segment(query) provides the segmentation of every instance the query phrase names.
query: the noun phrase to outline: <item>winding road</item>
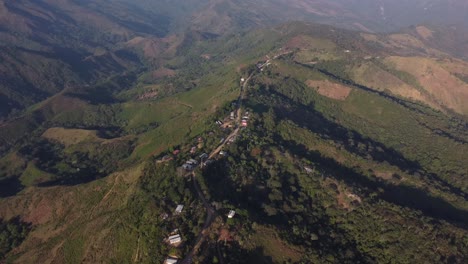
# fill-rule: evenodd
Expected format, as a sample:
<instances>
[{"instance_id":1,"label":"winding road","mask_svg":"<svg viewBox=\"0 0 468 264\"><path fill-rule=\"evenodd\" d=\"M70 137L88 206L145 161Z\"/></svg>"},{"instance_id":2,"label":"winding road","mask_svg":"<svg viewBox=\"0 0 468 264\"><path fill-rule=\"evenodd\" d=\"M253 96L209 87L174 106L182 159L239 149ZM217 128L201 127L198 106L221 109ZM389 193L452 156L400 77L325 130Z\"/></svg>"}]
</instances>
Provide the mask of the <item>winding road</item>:
<instances>
[{"instance_id":1,"label":"winding road","mask_svg":"<svg viewBox=\"0 0 468 264\"><path fill-rule=\"evenodd\" d=\"M211 225L215 218L215 212L214 208L213 208L205 197L199 186L194 173L192 173L192 179L194 187L196 190L198 195L207 211L207 214L204 225L197 238L194 246L190 252L187 255L180 263L183 264L188 264L192 263L193 256L196 254L203 243L206 237L207 233L207 231Z\"/></svg>"},{"instance_id":2,"label":"winding road","mask_svg":"<svg viewBox=\"0 0 468 264\"><path fill-rule=\"evenodd\" d=\"M181 264L191 264L194 256L198 251L205 240L207 235L207 231L210 227L214 220L216 215L215 209L211 206L209 202L204 195L196 179L195 173L192 172L191 175L194 187L207 212L206 218L203 227L198 236L195 244L191 251L190 251L180 263ZM242 109L242 102L245 97L245 91L247 87L248 83L253 76L255 72L250 74L248 78L242 84L237 106L238 108L237 110L236 127L226 139L215 149L209 154L209 160L219 153L225 145L231 139L237 136L240 130L239 124L241 119Z\"/></svg>"}]
</instances>

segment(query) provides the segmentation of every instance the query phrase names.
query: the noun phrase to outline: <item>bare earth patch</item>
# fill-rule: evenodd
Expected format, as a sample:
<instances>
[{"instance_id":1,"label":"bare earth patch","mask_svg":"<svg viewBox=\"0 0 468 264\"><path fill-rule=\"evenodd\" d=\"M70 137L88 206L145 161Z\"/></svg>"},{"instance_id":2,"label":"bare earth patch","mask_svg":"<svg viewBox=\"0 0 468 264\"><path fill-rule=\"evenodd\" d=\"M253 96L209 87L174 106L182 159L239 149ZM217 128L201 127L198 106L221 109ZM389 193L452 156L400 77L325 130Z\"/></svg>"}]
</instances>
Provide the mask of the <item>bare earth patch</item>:
<instances>
[{"instance_id":1,"label":"bare earth patch","mask_svg":"<svg viewBox=\"0 0 468 264\"><path fill-rule=\"evenodd\" d=\"M31 205L29 209L30 209L29 214L25 216L23 220L30 223L34 225L42 224L46 223L51 220L52 216L52 209L50 204L47 200L43 199L35 206Z\"/></svg>"},{"instance_id":2,"label":"bare earth patch","mask_svg":"<svg viewBox=\"0 0 468 264\"><path fill-rule=\"evenodd\" d=\"M353 69L354 79L359 83L363 84L368 87L375 90L382 91L389 91L394 94L413 100L424 102L435 108L439 109L438 105L433 103L423 94L415 88L404 82L394 75L390 73L379 68L378 66L371 63L367 63Z\"/></svg>"},{"instance_id":3,"label":"bare earth patch","mask_svg":"<svg viewBox=\"0 0 468 264\"><path fill-rule=\"evenodd\" d=\"M333 99L340 100L345 100L349 95L352 90L352 88L336 83L331 82L327 80L323 81L310 80L306 81L307 86L316 89L318 93L322 95Z\"/></svg>"},{"instance_id":4,"label":"bare earth patch","mask_svg":"<svg viewBox=\"0 0 468 264\"><path fill-rule=\"evenodd\" d=\"M361 37L365 39L366 41L379 42L379 39L377 35L365 33L360 33Z\"/></svg>"},{"instance_id":5,"label":"bare earth patch","mask_svg":"<svg viewBox=\"0 0 468 264\"><path fill-rule=\"evenodd\" d=\"M416 26L416 30L419 35L425 39L431 38L433 36L433 32L426 27L422 26L418 26L417 28Z\"/></svg>"},{"instance_id":6,"label":"bare earth patch","mask_svg":"<svg viewBox=\"0 0 468 264\"><path fill-rule=\"evenodd\" d=\"M337 181L333 179L327 179L323 182L323 186L330 189L336 194L337 204L339 207L348 211L352 211L354 208L362 203L362 198L357 195L353 193L344 186Z\"/></svg>"},{"instance_id":7,"label":"bare earth patch","mask_svg":"<svg viewBox=\"0 0 468 264\"><path fill-rule=\"evenodd\" d=\"M328 50L335 48L336 46L334 43L326 39L315 38L305 35L299 35L292 38L285 44L284 49L286 50L297 49L301 50L315 48L315 49Z\"/></svg>"},{"instance_id":8,"label":"bare earth patch","mask_svg":"<svg viewBox=\"0 0 468 264\"><path fill-rule=\"evenodd\" d=\"M172 77L176 75L176 72L173 70L166 68L162 67L152 72L152 77L155 79L157 79L165 77Z\"/></svg>"},{"instance_id":9,"label":"bare earth patch","mask_svg":"<svg viewBox=\"0 0 468 264\"><path fill-rule=\"evenodd\" d=\"M435 103L439 104L451 109L460 114L468 114L468 104L466 104L468 97L468 85L455 76L438 62L433 59L418 57L390 57L386 59L386 63L394 66L398 70L407 72L414 76L421 85L430 95Z\"/></svg>"},{"instance_id":10,"label":"bare earth patch","mask_svg":"<svg viewBox=\"0 0 468 264\"><path fill-rule=\"evenodd\" d=\"M219 231L219 236L218 241L224 241L222 242L229 241L233 241L233 238L231 234L228 229L224 228Z\"/></svg>"},{"instance_id":11,"label":"bare earth patch","mask_svg":"<svg viewBox=\"0 0 468 264\"><path fill-rule=\"evenodd\" d=\"M137 99L140 100L145 100L157 97L159 95L159 91L155 90L147 92L146 92L143 94L138 96Z\"/></svg>"},{"instance_id":12,"label":"bare earth patch","mask_svg":"<svg viewBox=\"0 0 468 264\"><path fill-rule=\"evenodd\" d=\"M386 180L391 180L393 175L393 173L389 172L376 172L375 175L380 178Z\"/></svg>"}]
</instances>

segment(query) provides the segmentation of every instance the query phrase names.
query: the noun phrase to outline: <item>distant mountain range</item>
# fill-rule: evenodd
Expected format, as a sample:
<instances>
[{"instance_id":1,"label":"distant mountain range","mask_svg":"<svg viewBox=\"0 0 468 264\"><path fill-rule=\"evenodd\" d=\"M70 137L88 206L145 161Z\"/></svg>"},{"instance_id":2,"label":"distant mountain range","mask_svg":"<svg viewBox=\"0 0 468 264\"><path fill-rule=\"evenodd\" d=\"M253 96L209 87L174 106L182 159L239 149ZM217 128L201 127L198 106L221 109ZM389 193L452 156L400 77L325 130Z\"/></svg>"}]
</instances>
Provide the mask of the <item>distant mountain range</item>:
<instances>
[{"instance_id":1,"label":"distant mountain range","mask_svg":"<svg viewBox=\"0 0 468 264\"><path fill-rule=\"evenodd\" d=\"M376 32L394 30L415 24L426 23L451 26L448 31L443 27L436 31L434 43L456 55L465 56L468 36L464 29L468 24L466 1L356 1L335 0L331 1L311 0L258 0L254 1L248 0L137 1L119 0L90 1L54 0L22 1L1 0L0 5L0 34L1 44L0 57L4 63L0 64L0 72L3 77L0 83L0 119L17 112L68 87L90 84L102 78L143 67L146 63L148 54L153 60L155 54L160 55L164 47L171 46L170 41L176 42L174 38L163 40L166 36L186 30L193 30L217 35L272 25L290 20L301 20L318 22L363 31Z\"/></svg>"},{"instance_id":2,"label":"distant mountain range","mask_svg":"<svg viewBox=\"0 0 468 264\"><path fill-rule=\"evenodd\" d=\"M368 31L394 31L412 25L423 24L468 26L468 19L466 15L468 11L468 5L466 1L460 0L453 1L437 0L416 0L412 1L398 0L291 0L238 0L234 1L222 0L214 0L209 2L205 8L195 14L193 22L197 27L218 32L228 29L234 29L233 25L242 27L283 22L289 20L313 21L353 29Z\"/></svg>"}]
</instances>

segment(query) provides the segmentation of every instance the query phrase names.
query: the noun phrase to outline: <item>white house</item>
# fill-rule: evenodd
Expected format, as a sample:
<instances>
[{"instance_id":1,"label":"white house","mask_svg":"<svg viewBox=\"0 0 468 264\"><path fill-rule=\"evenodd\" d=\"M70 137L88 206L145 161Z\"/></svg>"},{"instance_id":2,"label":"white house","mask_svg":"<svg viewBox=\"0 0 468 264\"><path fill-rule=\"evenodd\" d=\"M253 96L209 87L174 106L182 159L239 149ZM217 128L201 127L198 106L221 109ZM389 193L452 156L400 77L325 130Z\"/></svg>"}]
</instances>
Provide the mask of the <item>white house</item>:
<instances>
[{"instance_id":1,"label":"white house","mask_svg":"<svg viewBox=\"0 0 468 264\"><path fill-rule=\"evenodd\" d=\"M176 215L177 214L180 214L182 211L184 207L183 205L178 205L175 210Z\"/></svg>"},{"instance_id":2,"label":"white house","mask_svg":"<svg viewBox=\"0 0 468 264\"><path fill-rule=\"evenodd\" d=\"M164 264L176 264L178 261L178 259L169 257L165 260Z\"/></svg>"},{"instance_id":3,"label":"white house","mask_svg":"<svg viewBox=\"0 0 468 264\"><path fill-rule=\"evenodd\" d=\"M170 244L173 245L181 242L182 240L181 241L181 236L178 234L170 236L169 237L168 239Z\"/></svg>"},{"instance_id":4,"label":"white house","mask_svg":"<svg viewBox=\"0 0 468 264\"><path fill-rule=\"evenodd\" d=\"M228 213L228 218L233 218L235 216L236 212L234 210L230 210L229 215Z\"/></svg>"}]
</instances>

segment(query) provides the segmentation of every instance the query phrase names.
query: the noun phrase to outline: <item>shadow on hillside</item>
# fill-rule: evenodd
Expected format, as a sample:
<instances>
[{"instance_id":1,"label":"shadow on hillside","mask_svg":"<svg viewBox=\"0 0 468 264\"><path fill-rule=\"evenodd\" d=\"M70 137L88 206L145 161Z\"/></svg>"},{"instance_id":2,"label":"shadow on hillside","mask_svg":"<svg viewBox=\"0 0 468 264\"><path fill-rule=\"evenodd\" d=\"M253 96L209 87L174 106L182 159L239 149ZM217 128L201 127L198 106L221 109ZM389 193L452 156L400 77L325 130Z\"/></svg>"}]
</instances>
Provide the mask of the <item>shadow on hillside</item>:
<instances>
[{"instance_id":1,"label":"shadow on hillside","mask_svg":"<svg viewBox=\"0 0 468 264\"><path fill-rule=\"evenodd\" d=\"M391 165L398 167L401 170L411 174L418 172L441 186L450 190L449 191L466 199L468 195L458 187L454 186L432 173L426 173L418 162L406 159L401 153L392 148L387 147L383 144L372 139L364 136L353 130L351 130L328 119L321 113L314 109L314 105L303 105L292 100L279 92L272 92L282 100L285 104L276 104L275 111L276 115L281 119L286 120L290 120L299 126L305 128L318 135L323 139L330 140L330 139L339 144L346 150L365 159L370 159L379 162L387 162Z\"/></svg>"},{"instance_id":2,"label":"shadow on hillside","mask_svg":"<svg viewBox=\"0 0 468 264\"><path fill-rule=\"evenodd\" d=\"M91 176L84 174L80 174L82 175L73 175L69 177L61 177L61 178L37 184L38 187L44 187L63 186L72 186L81 184L85 184L96 180L105 177L104 175L95 175Z\"/></svg>"},{"instance_id":3,"label":"shadow on hillside","mask_svg":"<svg viewBox=\"0 0 468 264\"><path fill-rule=\"evenodd\" d=\"M223 252L228 256L222 263L243 264L265 264L274 263L272 257L266 255L263 248L258 246L253 249L246 249L240 245L237 241L231 241L228 243L223 243L224 245L220 244L219 248Z\"/></svg>"},{"instance_id":4,"label":"shadow on hillside","mask_svg":"<svg viewBox=\"0 0 468 264\"><path fill-rule=\"evenodd\" d=\"M214 200L219 201L227 200L234 205L241 205L250 207L252 211L257 212L263 211L258 201L263 201L268 200L268 191L259 185L250 185L240 186L237 184L239 179L234 179L230 174L227 163L222 160L214 163L205 168L202 172L211 195ZM264 172L260 173L256 172L257 178L261 178ZM243 175L243 172L239 173Z\"/></svg>"},{"instance_id":5,"label":"shadow on hillside","mask_svg":"<svg viewBox=\"0 0 468 264\"><path fill-rule=\"evenodd\" d=\"M363 136L357 132L349 129L326 118L311 105L304 105L294 101L285 95L273 89L269 89L268 92L260 90L260 94L255 97L257 102L251 105L254 109L269 109L269 105L273 107L278 120L290 120L299 126L307 129L316 134L325 140L332 140L349 152L366 159L381 162L386 162L411 174L418 172L428 179L447 189L452 193L462 197L466 197L465 193L459 188L451 185L434 174L426 173L419 163L407 159L400 153L394 149L386 147L384 144ZM384 200L402 206L422 211L426 215L440 220L444 220L465 228L468 221L468 212L457 208L443 199L431 196L427 191L408 186L399 186L378 180L371 179L351 168L345 167L333 159L322 156L319 152L309 151L307 147L296 142L286 140L277 135L273 138L275 143L288 149L294 154L305 158L318 164L325 174L347 182L351 186L357 186L368 194L379 193L379 188L384 190L379 197Z\"/></svg>"},{"instance_id":6,"label":"shadow on hillside","mask_svg":"<svg viewBox=\"0 0 468 264\"><path fill-rule=\"evenodd\" d=\"M344 147L347 151L357 155L366 159L371 159L380 162L386 162L397 167L403 171L413 172L421 169L421 166L416 162L407 159L400 153L394 149L388 147L383 144L372 139L363 136L357 132L331 121L323 116L323 114L314 109L314 105L304 105L297 103L280 93L274 92L278 96L290 105L277 104L275 108L275 114L282 120L290 120L299 126L305 128L318 135L323 139L332 140Z\"/></svg>"},{"instance_id":7,"label":"shadow on hillside","mask_svg":"<svg viewBox=\"0 0 468 264\"><path fill-rule=\"evenodd\" d=\"M309 151L305 146L292 141L285 141L280 138L276 138L276 142L285 146L294 154L305 158L315 163L322 171L325 177L332 177L347 183L348 185L358 187L368 195L372 193L378 193L379 189L384 191L377 197L388 202L423 212L426 215L440 220L444 220L462 228L467 228L468 218L468 211L456 208L448 202L440 198L431 196L427 191L409 186L396 185L377 179L371 179L357 172L353 169L344 166L338 163L333 159L322 156L319 152L313 151Z\"/></svg>"},{"instance_id":8,"label":"shadow on hillside","mask_svg":"<svg viewBox=\"0 0 468 264\"><path fill-rule=\"evenodd\" d=\"M18 177L9 177L9 178L1 180L0 181L0 198L4 198L13 196L20 192L24 187Z\"/></svg>"}]
</instances>

